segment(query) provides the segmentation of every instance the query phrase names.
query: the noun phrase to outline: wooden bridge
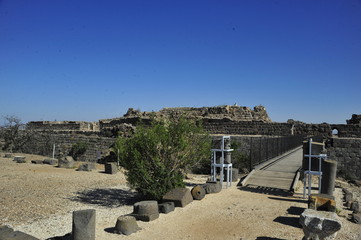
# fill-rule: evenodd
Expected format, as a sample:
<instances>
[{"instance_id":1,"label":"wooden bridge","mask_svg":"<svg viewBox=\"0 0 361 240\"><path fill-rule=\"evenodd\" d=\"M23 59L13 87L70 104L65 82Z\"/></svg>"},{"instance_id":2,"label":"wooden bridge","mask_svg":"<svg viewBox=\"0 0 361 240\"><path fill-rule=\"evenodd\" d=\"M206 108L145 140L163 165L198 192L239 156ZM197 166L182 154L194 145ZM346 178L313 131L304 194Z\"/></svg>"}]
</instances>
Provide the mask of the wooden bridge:
<instances>
[{"instance_id":1,"label":"wooden bridge","mask_svg":"<svg viewBox=\"0 0 361 240\"><path fill-rule=\"evenodd\" d=\"M255 168L241 183L242 189L265 191L275 191L287 193L293 192L296 184L299 177L299 170L302 165L302 147L299 147L284 154L280 156L274 158L266 162L255 167Z\"/></svg>"}]
</instances>

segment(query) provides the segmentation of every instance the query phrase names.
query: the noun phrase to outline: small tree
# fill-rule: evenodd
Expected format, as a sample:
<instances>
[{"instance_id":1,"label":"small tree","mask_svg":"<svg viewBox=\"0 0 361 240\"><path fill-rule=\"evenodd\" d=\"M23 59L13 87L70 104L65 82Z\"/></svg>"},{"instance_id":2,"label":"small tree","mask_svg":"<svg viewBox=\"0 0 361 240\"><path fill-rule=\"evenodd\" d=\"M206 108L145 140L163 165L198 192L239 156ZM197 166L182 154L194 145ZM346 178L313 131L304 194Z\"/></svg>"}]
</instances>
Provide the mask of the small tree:
<instances>
[{"instance_id":1,"label":"small tree","mask_svg":"<svg viewBox=\"0 0 361 240\"><path fill-rule=\"evenodd\" d=\"M132 138L118 137L115 146L115 152L118 153L119 164L127 170L126 174L129 185L148 198L160 200L159 199L168 191L176 187L180 187L184 186L183 179L184 172L204 158L209 158L211 142L209 136L203 132L203 129L193 121L188 120L181 118L176 121L172 121L168 123L152 121L151 126L138 126L134 135Z\"/></svg>"},{"instance_id":2,"label":"small tree","mask_svg":"<svg viewBox=\"0 0 361 240\"><path fill-rule=\"evenodd\" d=\"M71 149L69 153L69 155L73 157L76 160L78 160L79 157L85 153L88 148L88 146L87 142L81 141L76 142L78 143L73 144Z\"/></svg>"}]
</instances>

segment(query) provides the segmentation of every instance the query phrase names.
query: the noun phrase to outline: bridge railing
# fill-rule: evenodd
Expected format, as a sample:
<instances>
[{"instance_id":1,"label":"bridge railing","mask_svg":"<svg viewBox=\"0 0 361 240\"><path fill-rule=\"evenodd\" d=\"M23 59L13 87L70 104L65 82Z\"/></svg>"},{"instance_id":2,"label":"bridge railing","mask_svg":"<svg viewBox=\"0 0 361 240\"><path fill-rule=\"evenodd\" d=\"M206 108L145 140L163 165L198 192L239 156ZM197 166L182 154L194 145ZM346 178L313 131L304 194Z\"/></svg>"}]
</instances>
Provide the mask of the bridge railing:
<instances>
[{"instance_id":1,"label":"bridge railing","mask_svg":"<svg viewBox=\"0 0 361 240\"><path fill-rule=\"evenodd\" d=\"M281 136L279 137L264 137L252 138L250 139L249 154L249 159L248 157L249 165L250 170L255 166L280 155L297 147L302 145L303 136Z\"/></svg>"}]
</instances>

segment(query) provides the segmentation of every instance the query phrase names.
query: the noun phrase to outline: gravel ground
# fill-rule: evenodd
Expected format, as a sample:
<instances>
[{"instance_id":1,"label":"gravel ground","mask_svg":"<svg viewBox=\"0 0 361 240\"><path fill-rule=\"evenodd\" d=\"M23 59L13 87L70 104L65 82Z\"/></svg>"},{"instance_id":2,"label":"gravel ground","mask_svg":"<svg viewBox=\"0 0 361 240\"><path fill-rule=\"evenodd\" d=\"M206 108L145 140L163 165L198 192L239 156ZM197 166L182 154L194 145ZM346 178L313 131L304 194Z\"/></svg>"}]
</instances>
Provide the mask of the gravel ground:
<instances>
[{"instance_id":1,"label":"gravel ground","mask_svg":"<svg viewBox=\"0 0 361 240\"><path fill-rule=\"evenodd\" d=\"M104 174L103 165L97 165L97 170L90 172L78 172L73 169L63 169L51 166L31 164L30 161L45 158L40 156L21 154L26 156L28 163L18 164L7 158L0 158L0 225L7 225L42 239L46 239L71 233L72 211L83 209L96 209L96 239L102 240L125 239L241 239L302 239L303 233L298 223L299 215L307 205L299 190L294 196L290 197L241 190L234 185L220 193L207 195L202 201L194 201L184 208L178 208L172 213L166 215L161 214L158 220L150 222L136 222L143 229L129 236L124 236L111 233L111 229L115 224L117 217L132 212L132 206L134 202L139 201L136 194L127 188L125 178L122 172L112 175ZM335 193L338 206L341 210L340 217L343 227L338 234L337 239L348 240L361 240L361 227L349 221L351 212L342 205L342 188L336 188ZM202 183L206 181L207 176L190 175L189 183ZM354 187L353 191L355 196L359 196L360 188Z\"/></svg>"}]
</instances>

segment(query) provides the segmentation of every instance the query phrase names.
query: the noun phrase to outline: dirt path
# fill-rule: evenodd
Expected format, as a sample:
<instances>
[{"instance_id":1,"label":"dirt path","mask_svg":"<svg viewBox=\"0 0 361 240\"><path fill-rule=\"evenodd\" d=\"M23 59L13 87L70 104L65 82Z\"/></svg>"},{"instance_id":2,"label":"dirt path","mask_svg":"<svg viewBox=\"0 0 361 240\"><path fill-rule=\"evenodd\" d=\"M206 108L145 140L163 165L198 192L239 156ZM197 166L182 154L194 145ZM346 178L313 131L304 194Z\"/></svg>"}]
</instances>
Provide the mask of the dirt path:
<instances>
[{"instance_id":1,"label":"dirt path","mask_svg":"<svg viewBox=\"0 0 361 240\"><path fill-rule=\"evenodd\" d=\"M304 235L298 223L299 215L307 205L299 193L292 197L288 197L242 190L234 185L230 188L222 190L220 194L208 194L202 201L194 201L184 208L178 208L167 215L161 214L159 218L151 222L138 222L141 230L129 236L117 235L109 232L116 222L117 217L132 212L132 203L138 200L135 194L127 189L124 175L120 173L113 175L103 174L102 166L98 166L98 170L91 172L77 172L73 169L61 169L50 166L29 164L16 164L10 159L0 158L0 218L1 224L6 224L42 239L64 235L71 231L72 211L82 209L96 209L96 235L98 240L127 239L260 239L301 239ZM336 239L347 239L361 240L361 227L347 220L350 212L343 209L341 218L343 226ZM193 175L189 182L204 182L205 176ZM338 199L342 197L341 189L337 188L335 194ZM27 158L39 158L39 156L27 156Z\"/></svg>"}]
</instances>

